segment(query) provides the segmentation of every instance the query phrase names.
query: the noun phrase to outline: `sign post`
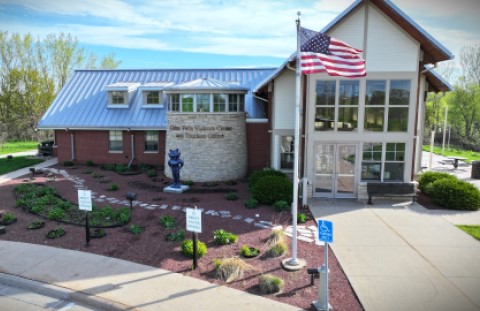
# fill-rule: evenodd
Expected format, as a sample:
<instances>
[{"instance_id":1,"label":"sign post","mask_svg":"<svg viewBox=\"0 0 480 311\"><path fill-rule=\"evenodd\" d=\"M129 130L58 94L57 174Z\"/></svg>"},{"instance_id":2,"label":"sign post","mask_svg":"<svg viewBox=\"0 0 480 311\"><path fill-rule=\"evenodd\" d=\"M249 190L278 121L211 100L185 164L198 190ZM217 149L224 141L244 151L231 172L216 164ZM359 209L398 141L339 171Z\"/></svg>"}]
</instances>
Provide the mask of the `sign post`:
<instances>
[{"instance_id":1,"label":"sign post","mask_svg":"<svg viewBox=\"0 0 480 311\"><path fill-rule=\"evenodd\" d=\"M198 265L197 263L198 259L198 245L197 247L198 233L202 232L201 210L200 212L195 205L194 209L190 208L186 208L186 230L192 232L193 248L193 266L192 264L193 269L196 269Z\"/></svg>"},{"instance_id":2,"label":"sign post","mask_svg":"<svg viewBox=\"0 0 480 311\"><path fill-rule=\"evenodd\" d=\"M317 310L323 310L328 311L332 308L328 301L328 276L329 272L328 265L328 255L329 243L333 243L333 224L331 221L323 220L318 220L318 240L324 242L324 262L318 270L320 275L320 283L318 293L319 299L313 303L313 304Z\"/></svg>"},{"instance_id":3,"label":"sign post","mask_svg":"<svg viewBox=\"0 0 480 311\"><path fill-rule=\"evenodd\" d=\"M90 238L90 232L88 216L88 212L93 210L92 209L92 205L91 190L78 190L78 202L79 208L80 210L84 210L86 213L85 222L86 242L86 246L89 246Z\"/></svg>"}]
</instances>

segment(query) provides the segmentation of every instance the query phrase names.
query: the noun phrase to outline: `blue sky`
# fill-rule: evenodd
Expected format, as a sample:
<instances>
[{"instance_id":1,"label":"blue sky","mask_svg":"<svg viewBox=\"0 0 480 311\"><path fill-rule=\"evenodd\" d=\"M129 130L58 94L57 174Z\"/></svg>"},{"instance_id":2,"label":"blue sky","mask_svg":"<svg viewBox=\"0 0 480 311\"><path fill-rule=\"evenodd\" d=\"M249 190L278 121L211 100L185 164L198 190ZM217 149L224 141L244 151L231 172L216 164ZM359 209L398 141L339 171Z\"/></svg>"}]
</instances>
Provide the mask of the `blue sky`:
<instances>
[{"instance_id":1,"label":"blue sky","mask_svg":"<svg viewBox=\"0 0 480 311\"><path fill-rule=\"evenodd\" d=\"M101 56L115 51L117 59L123 61L119 68L213 68L236 67L277 67L296 49L295 28L296 11L301 11L302 26L316 30L320 30L351 4L354 0L316 0L308 1L272 0L171 0L167 1L125 0L0 0L0 29L8 32L28 33L41 38L50 33L68 32L77 37L86 50L95 52ZM480 44L480 17L480 0L392 0L396 5L457 56L462 46Z\"/></svg>"}]
</instances>

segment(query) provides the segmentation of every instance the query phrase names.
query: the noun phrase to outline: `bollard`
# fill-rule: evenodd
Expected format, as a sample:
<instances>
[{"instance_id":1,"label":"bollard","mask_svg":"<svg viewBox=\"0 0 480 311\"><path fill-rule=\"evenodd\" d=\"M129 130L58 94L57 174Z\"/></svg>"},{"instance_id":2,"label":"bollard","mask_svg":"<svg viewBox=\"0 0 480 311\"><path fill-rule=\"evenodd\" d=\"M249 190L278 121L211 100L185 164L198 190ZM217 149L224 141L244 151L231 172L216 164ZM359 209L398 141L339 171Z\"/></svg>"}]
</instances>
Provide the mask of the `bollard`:
<instances>
[{"instance_id":1,"label":"bollard","mask_svg":"<svg viewBox=\"0 0 480 311\"><path fill-rule=\"evenodd\" d=\"M333 310L332 306L328 303L328 276L329 272L328 265L328 243L325 243L324 262L318 270L319 272L320 278L318 292L318 300L313 303L314 307L318 310L326 311Z\"/></svg>"}]
</instances>

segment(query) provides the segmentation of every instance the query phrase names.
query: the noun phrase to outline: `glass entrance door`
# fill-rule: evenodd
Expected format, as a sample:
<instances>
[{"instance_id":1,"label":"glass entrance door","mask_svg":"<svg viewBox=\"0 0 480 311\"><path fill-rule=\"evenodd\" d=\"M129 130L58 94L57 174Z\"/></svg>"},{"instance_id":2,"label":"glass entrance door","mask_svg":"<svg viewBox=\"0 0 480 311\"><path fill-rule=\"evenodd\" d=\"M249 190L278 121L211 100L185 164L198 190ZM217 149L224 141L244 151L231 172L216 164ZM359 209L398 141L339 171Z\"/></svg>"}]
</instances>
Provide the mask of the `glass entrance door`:
<instances>
[{"instance_id":1,"label":"glass entrance door","mask_svg":"<svg viewBox=\"0 0 480 311\"><path fill-rule=\"evenodd\" d=\"M316 197L349 198L356 196L356 169L357 145L353 144L323 144L317 143L314 148L315 156L315 167L314 194Z\"/></svg>"}]
</instances>

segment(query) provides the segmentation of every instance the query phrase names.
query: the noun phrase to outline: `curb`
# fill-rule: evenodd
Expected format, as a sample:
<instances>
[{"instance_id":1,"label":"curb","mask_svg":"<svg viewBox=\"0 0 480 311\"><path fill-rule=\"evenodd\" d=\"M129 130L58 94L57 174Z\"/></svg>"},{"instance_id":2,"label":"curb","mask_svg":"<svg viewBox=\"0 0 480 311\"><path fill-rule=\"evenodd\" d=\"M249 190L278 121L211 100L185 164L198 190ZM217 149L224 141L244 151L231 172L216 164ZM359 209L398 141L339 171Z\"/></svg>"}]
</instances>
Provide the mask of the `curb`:
<instances>
[{"instance_id":1,"label":"curb","mask_svg":"<svg viewBox=\"0 0 480 311\"><path fill-rule=\"evenodd\" d=\"M113 311L123 311L127 310L132 311L139 310L136 307L124 304L104 298L87 294L82 292L41 282L34 280L27 279L14 275L3 273L0 272L0 284L26 290L32 292L42 295L59 299L73 301L86 307L90 307L96 310Z\"/></svg>"}]
</instances>

